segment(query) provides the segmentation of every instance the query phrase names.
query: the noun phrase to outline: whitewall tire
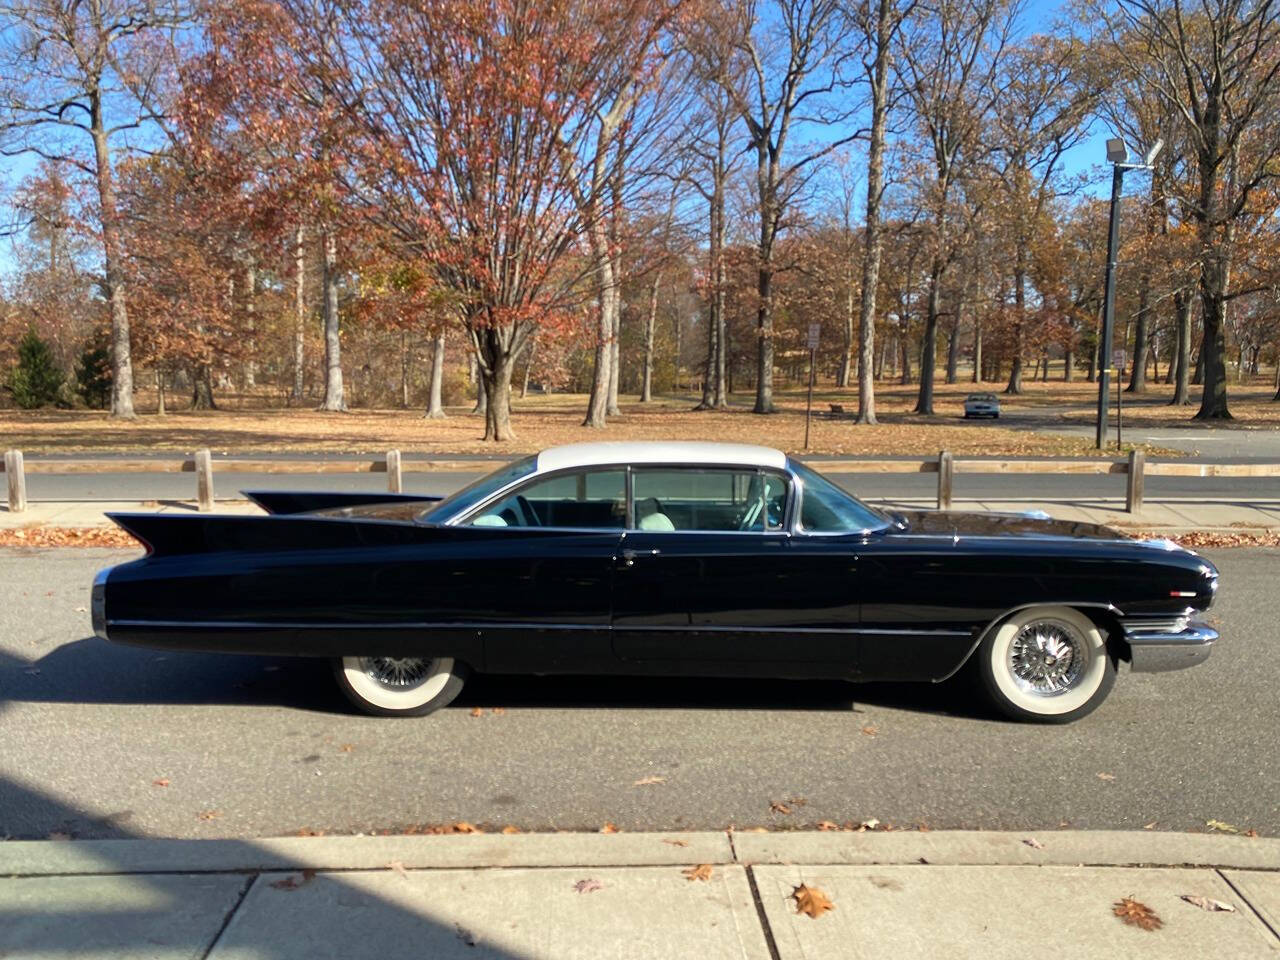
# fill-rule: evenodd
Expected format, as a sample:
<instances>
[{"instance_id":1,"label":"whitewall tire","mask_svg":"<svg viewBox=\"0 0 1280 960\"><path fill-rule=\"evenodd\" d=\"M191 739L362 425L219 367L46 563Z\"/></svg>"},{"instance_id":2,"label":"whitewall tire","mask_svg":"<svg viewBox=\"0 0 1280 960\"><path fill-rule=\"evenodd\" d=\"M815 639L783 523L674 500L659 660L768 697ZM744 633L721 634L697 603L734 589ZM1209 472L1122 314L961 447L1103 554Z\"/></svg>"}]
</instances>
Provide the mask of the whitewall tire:
<instances>
[{"instance_id":1,"label":"whitewall tire","mask_svg":"<svg viewBox=\"0 0 1280 960\"><path fill-rule=\"evenodd\" d=\"M973 655L974 665L985 691L997 709L1009 717L1020 720L1053 723L1069 722L1091 713L1109 694L1116 677L1115 661L1108 651L1105 634L1089 617L1072 607L1042 606L1020 610L990 630Z\"/></svg>"},{"instance_id":2,"label":"whitewall tire","mask_svg":"<svg viewBox=\"0 0 1280 960\"><path fill-rule=\"evenodd\" d=\"M350 701L363 712L380 716L421 716L446 706L460 693L470 669L465 664L450 658L343 657L334 660L334 672L339 686Z\"/></svg>"}]
</instances>

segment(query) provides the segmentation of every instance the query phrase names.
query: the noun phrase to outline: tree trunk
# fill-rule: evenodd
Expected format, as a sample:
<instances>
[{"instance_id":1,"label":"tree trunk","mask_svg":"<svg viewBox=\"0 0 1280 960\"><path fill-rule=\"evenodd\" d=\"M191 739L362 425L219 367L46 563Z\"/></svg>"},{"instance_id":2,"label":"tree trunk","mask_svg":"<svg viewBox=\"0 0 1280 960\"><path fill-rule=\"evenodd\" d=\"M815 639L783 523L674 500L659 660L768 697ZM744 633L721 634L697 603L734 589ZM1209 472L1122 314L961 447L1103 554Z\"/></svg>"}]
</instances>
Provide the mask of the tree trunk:
<instances>
[{"instance_id":1,"label":"tree trunk","mask_svg":"<svg viewBox=\"0 0 1280 960\"><path fill-rule=\"evenodd\" d=\"M597 331L593 380L584 427L603 428L606 424L609 407L609 394L612 380L611 365L613 356L612 343L617 325L614 318L618 294L612 261L608 252L608 242L601 225L597 224L590 229L598 288L597 303Z\"/></svg>"},{"instance_id":2,"label":"tree trunk","mask_svg":"<svg viewBox=\"0 0 1280 960\"><path fill-rule=\"evenodd\" d=\"M471 355L471 363L472 379L476 389L476 399L471 414L487 416L488 404L488 394L485 381L483 377L480 364L474 348Z\"/></svg>"},{"instance_id":3,"label":"tree trunk","mask_svg":"<svg viewBox=\"0 0 1280 960\"><path fill-rule=\"evenodd\" d=\"M953 321L949 331L946 379L946 384L955 384L957 380L959 319Z\"/></svg>"},{"instance_id":4,"label":"tree trunk","mask_svg":"<svg viewBox=\"0 0 1280 960\"><path fill-rule=\"evenodd\" d=\"M111 417L125 419L135 419L131 354L130 326L125 297L125 279L121 268L115 192L100 95L94 92L90 97L90 113L91 135L94 144L96 182L100 207L100 225L104 257L105 293L110 306L112 383Z\"/></svg>"},{"instance_id":5,"label":"tree trunk","mask_svg":"<svg viewBox=\"0 0 1280 960\"><path fill-rule=\"evenodd\" d=\"M246 343L247 357L244 370L244 385L246 390L256 389L256 302L256 266L251 262L245 267L244 280L245 289Z\"/></svg>"},{"instance_id":6,"label":"tree trunk","mask_svg":"<svg viewBox=\"0 0 1280 960\"><path fill-rule=\"evenodd\" d=\"M773 367L774 361L772 295L773 269L771 262L766 262L762 259L758 272L757 292L759 300L757 312L757 334L758 338L756 396L753 412L759 414L768 414L776 412L773 397Z\"/></svg>"},{"instance_id":7,"label":"tree trunk","mask_svg":"<svg viewBox=\"0 0 1280 960\"><path fill-rule=\"evenodd\" d=\"M407 409L409 405L409 399L410 387L409 383L410 373L410 355L407 331L402 330L400 340L401 382L400 380L401 395L400 405L402 409Z\"/></svg>"},{"instance_id":8,"label":"tree trunk","mask_svg":"<svg viewBox=\"0 0 1280 960\"><path fill-rule=\"evenodd\" d=\"M1026 260L1027 253L1024 245L1020 243L1016 252L1014 278L1015 311L1013 355L1009 382L1004 392L1011 395L1023 393L1022 377L1023 371L1024 327L1026 316L1025 310Z\"/></svg>"},{"instance_id":9,"label":"tree trunk","mask_svg":"<svg viewBox=\"0 0 1280 960\"><path fill-rule=\"evenodd\" d=\"M974 325L975 329L974 336L974 349L972 383L978 383L982 377L983 367L983 331L980 317L975 316Z\"/></svg>"},{"instance_id":10,"label":"tree trunk","mask_svg":"<svg viewBox=\"0 0 1280 960\"><path fill-rule=\"evenodd\" d=\"M516 332L510 328L499 330L491 325L473 333L480 358L480 382L487 401L485 409L486 425L484 439L502 442L515 438L510 419L510 384L514 366L511 346Z\"/></svg>"},{"instance_id":11,"label":"tree trunk","mask_svg":"<svg viewBox=\"0 0 1280 960\"><path fill-rule=\"evenodd\" d=\"M929 281L925 329L922 342L920 381L917 403L913 412L931 416L934 412L933 402L934 390L934 369L936 362L936 345L937 329L940 301L940 289L943 269L941 261L935 258Z\"/></svg>"},{"instance_id":12,"label":"tree trunk","mask_svg":"<svg viewBox=\"0 0 1280 960\"><path fill-rule=\"evenodd\" d=\"M206 364L201 364L193 371L192 380L192 402L191 409L196 410L210 410L217 409L217 404L214 398L211 367Z\"/></svg>"},{"instance_id":13,"label":"tree trunk","mask_svg":"<svg viewBox=\"0 0 1280 960\"><path fill-rule=\"evenodd\" d=\"M341 365L341 347L339 333L338 274L336 236L327 230L322 236L323 264L322 276L323 296L323 317L325 344L325 385L324 396L318 410L331 412L345 412L347 408L344 398L344 389Z\"/></svg>"},{"instance_id":14,"label":"tree trunk","mask_svg":"<svg viewBox=\"0 0 1280 960\"><path fill-rule=\"evenodd\" d=\"M442 419L447 416L442 401L442 394L444 363L445 339L444 330L439 330L433 339L433 345L428 408L424 417L431 419Z\"/></svg>"},{"instance_id":15,"label":"tree trunk","mask_svg":"<svg viewBox=\"0 0 1280 960\"><path fill-rule=\"evenodd\" d=\"M610 358L607 415L612 416L619 416L622 412L619 405L620 353L621 331L621 288L615 285L615 293L610 344Z\"/></svg>"},{"instance_id":16,"label":"tree trunk","mask_svg":"<svg viewBox=\"0 0 1280 960\"><path fill-rule=\"evenodd\" d=\"M1201 267L1202 341L1200 355L1204 386L1200 408L1194 418L1198 420L1233 420L1228 408L1227 385L1225 362L1225 332L1226 296L1229 279L1229 266L1226 252L1203 241L1210 238L1207 230L1202 232L1202 248L1205 252Z\"/></svg>"},{"instance_id":17,"label":"tree trunk","mask_svg":"<svg viewBox=\"0 0 1280 960\"><path fill-rule=\"evenodd\" d=\"M847 388L850 384L854 362L855 343L854 336L855 315L852 265L849 264L846 277L847 285L845 302L842 349L836 382L838 387Z\"/></svg>"},{"instance_id":18,"label":"tree trunk","mask_svg":"<svg viewBox=\"0 0 1280 960\"><path fill-rule=\"evenodd\" d=\"M166 406L165 387L164 376L158 368L155 372L155 378L157 393L157 416L166 416Z\"/></svg>"},{"instance_id":19,"label":"tree trunk","mask_svg":"<svg viewBox=\"0 0 1280 960\"><path fill-rule=\"evenodd\" d=\"M537 339L536 334L531 340L528 348L522 382L520 397L523 399L527 397L531 371L536 353Z\"/></svg>"},{"instance_id":20,"label":"tree trunk","mask_svg":"<svg viewBox=\"0 0 1280 960\"><path fill-rule=\"evenodd\" d=\"M293 373L292 400L301 401L304 393L305 301L305 264L304 229L300 226L295 229L294 244L294 263L295 267L294 300L295 321L293 351Z\"/></svg>"},{"instance_id":21,"label":"tree trunk","mask_svg":"<svg viewBox=\"0 0 1280 960\"><path fill-rule=\"evenodd\" d=\"M648 308L644 331L644 340L640 402L646 403L652 401L652 373L654 354L655 331L660 275L655 272L650 284ZM712 364L708 362L707 376L704 380L704 403L707 396ZM708 327L713 327L709 322Z\"/></svg>"}]
</instances>

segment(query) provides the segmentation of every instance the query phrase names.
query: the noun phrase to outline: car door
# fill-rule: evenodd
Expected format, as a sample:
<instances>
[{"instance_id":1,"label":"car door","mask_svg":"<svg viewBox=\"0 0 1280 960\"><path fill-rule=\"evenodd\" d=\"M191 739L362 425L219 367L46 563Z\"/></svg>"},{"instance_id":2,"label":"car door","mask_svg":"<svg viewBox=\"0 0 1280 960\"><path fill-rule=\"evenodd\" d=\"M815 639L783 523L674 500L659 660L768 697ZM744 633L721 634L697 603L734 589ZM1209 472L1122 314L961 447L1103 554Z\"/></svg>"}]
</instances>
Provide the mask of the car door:
<instances>
[{"instance_id":1,"label":"car door","mask_svg":"<svg viewBox=\"0 0 1280 960\"><path fill-rule=\"evenodd\" d=\"M486 668L496 672L530 673L610 671L616 664L610 641L611 600L616 558L623 532L626 508L626 468L577 469L534 478L475 510L457 527L451 566L441 579L459 616L473 616L484 639Z\"/></svg>"},{"instance_id":2,"label":"car door","mask_svg":"<svg viewBox=\"0 0 1280 960\"><path fill-rule=\"evenodd\" d=\"M783 474L755 469L675 466L635 466L631 472L631 522L623 537L614 580L613 645L619 659L647 672L769 673L792 658L796 615L792 585L794 573L787 563L788 533L783 529L788 485Z\"/></svg>"}]
</instances>

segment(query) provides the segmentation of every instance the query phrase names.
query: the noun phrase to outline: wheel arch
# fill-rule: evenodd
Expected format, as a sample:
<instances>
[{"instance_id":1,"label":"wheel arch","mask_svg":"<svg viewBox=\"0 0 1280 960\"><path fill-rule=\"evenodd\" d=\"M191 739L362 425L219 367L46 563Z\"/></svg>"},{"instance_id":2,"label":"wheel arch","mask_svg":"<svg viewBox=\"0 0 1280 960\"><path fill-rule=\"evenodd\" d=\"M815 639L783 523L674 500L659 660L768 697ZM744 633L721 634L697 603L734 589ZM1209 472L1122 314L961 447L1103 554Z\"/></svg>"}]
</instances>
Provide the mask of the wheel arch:
<instances>
[{"instance_id":1,"label":"wheel arch","mask_svg":"<svg viewBox=\"0 0 1280 960\"><path fill-rule=\"evenodd\" d=\"M939 683L949 680L963 669L986 637L1008 619L1021 611L1038 607L1066 607L1074 609L1085 615L1106 633L1108 649L1114 657L1128 660L1131 656L1119 625L1120 611L1112 603L1096 601L1042 600L1017 605L1004 610L976 632L974 639L964 656L951 671L932 682Z\"/></svg>"}]
</instances>

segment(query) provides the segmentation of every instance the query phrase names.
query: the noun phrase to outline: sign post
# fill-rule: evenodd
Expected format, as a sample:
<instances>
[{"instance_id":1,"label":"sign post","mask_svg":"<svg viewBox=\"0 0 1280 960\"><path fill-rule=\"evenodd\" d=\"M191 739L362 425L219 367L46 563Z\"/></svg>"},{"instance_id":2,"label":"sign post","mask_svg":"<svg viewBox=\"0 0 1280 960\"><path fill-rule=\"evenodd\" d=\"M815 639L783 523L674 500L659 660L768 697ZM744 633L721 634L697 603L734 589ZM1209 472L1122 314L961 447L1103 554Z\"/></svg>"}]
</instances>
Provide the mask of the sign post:
<instances>
[{"instance_id":1,"label":"sign post","mask_svg":"<svg viewBox=\"0 0 1280 960\"><path fill-rule=\"evenodd\" d=\"M820 336L820 324L811 323L808 328L808 336L807 343L810 356L810 363L808 393L806 412L804 448L806 452L809 448L810 428L815 371L815 356Z\"/></svg>"},{"instance_id":2,"label":"sign post","mask_svg":"<svg viewBox=\"0 0 1280 960\"><path fill-rule=\"evenodd\" d=\"M1117 449L1122 449L1122 389L1127 357L1125 349L1121 348L1114 351L1113 364L1116 369L1117 401Z\"/></svg>"}]
</instances>

